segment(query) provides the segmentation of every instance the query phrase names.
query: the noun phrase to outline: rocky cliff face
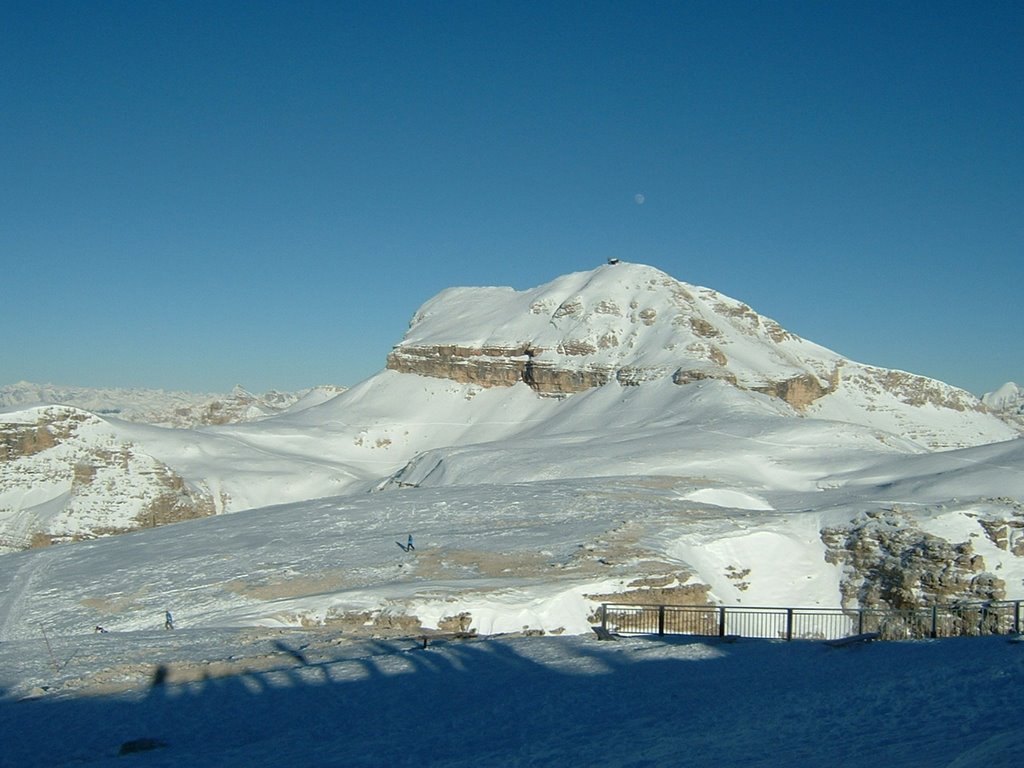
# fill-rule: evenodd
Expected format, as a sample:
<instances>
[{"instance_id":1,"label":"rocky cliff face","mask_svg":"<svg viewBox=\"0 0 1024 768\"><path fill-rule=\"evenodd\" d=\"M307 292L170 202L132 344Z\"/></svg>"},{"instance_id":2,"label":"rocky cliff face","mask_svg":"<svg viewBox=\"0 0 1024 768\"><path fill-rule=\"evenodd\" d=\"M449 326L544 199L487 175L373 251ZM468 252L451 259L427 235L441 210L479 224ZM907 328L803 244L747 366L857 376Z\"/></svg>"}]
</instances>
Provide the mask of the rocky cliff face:
<instances>
[{"instance_id":1,"label":"rocky cliff face","mask_svg":"<svg viewBox=\"0 0 1024 768\"><path fill-rule=\"evenodd\" d=\"M606 384L619 373L609 366L593 365L574 367L558 367L554 362L535 359L546 351L526 344L506 348L498 347L475 348L456 345L412 346L395 348L388 356L386 367L392 370L480 385L484 387L505 386L525 383L542 395L554 396L570 394ZM645 374L634 370L622 375L634 377L621 383L638 384L637 374Z\"/></svg>"},{"instance_id":2,"label":"rocky cliff face","mask_svg":"<svg viewBox=\"0 0 1024 768\"><path fill-rule=\"evenodd\" d=\"M214 514L216 505L211 493L191 486L167 466L126 442L118 441L99 417L73 408L51 406L23 411L0 422L0 551L123 532L144 527L151 527Z\"/></svg>"},{"instance_id":3,"label":"rocky cliff face","mask_svg":"<svg viewBox=\"0 0 1024 768\"><path fill-rule=\"evenodd\" d=\"M973 531L963 540L952 541L925 530L930 514L910 514L897 506L865 512L849 523L824 528L821 533L828 561L842 566L841 594L843 607L911 609L923 605L995 600L1007 598L1007 584L997 571L991 570L980 550L995 546L1000 560L1006 558L1002 553L1024 558L1024 506L1012 499L980 500L962 511L950 510L945 513L977 521Z\"/></svg>"}]
</instances>

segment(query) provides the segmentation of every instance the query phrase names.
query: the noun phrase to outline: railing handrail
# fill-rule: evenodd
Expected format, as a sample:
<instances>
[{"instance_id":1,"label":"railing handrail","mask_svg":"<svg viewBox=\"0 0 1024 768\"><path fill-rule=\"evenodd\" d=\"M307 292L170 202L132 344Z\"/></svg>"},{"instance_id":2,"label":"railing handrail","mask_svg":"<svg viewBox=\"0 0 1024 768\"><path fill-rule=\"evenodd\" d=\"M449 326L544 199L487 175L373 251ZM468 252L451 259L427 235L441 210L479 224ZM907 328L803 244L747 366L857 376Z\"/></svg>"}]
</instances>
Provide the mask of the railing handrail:
<instances>
[{"instance_id":1,"label":"railing handrail","mask_svg":"<svg viewBox=\"0 0 1024 768\"><path fill-rule=\"evenodd\" d=\"M760 637L837 639L862 634L874 625L879 636L915 638L994 634L1021 633L1023 600L993 600L924 605L908 608L729 606L709 604L678 605L629 603L603 603L601 607L601 630L607 633L610 610L617 618L619 631L632 634L686 634L703 636L726 635ZM813 623L815 616L827 621ZM844 626L843 619L851 622Z\"/></svg>"},{"instance_id":2,"label":"railing handrail","mask_svg":"<svg viewBox=\"0 0 1024 768\"><path fill-rule=\"evenodd\" d=\"M929 603L910 608L835 607L829 606L759 606L708 604L684 604L612 603L601 603L612 607L635 608L659 608L657 607L716 610L722 608L733 610L780 611L822 612L831 611L843 613L863 611L907 612L922 610L930 610L934 607L955 610L962 610L974 607L985 607L1007 605L1024 604L1024 598L1018 599L960 602L956 603Z\"/></svg>"}]
</instances>

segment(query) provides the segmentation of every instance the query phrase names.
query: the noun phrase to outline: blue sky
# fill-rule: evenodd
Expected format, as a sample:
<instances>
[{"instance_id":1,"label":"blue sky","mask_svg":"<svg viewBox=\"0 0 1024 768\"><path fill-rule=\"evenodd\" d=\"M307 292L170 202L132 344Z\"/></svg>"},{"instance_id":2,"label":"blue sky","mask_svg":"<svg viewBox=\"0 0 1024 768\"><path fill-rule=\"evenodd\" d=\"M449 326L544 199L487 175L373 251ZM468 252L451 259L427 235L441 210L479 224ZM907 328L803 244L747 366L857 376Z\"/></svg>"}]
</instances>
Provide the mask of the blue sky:
<instances>
[{"instance_id":1,"label":"blue sky","mask_svg":"<svg viewBox=\"0 0 1024 768\"><path fill-rule=\"evenodd\" d=\"M1024 7L1021 3L727 2L504 3L472 2L0 2L0 286L0 385L23 381L222 392L239 383L254 391L356 383L379 370L420 303L452 285L510 285L521 290L616 258L653 265L686 282L707 286L746 302L792 331L861 362L925 374L980 393L1024 377L1020 305L1024 280Z\"/></svg>"}]
</instances>

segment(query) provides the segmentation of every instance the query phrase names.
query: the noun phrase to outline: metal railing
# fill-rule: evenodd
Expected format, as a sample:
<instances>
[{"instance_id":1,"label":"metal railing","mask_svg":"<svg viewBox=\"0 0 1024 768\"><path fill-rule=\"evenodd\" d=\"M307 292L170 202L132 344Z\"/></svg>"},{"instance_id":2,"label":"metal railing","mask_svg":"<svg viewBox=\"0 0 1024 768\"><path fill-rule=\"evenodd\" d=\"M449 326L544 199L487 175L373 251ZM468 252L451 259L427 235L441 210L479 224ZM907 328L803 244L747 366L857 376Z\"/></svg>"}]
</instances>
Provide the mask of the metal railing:
<instances>
[{"instance_id":1,"label":"metal railing","mask_svg":"<svg viewBox=\"0 0 1024 768\"><path fill-rule=\"evenodd\" d=\"M869 633L877 634L881 639L911 639L1021 633L1021 600L922 607L910 610L870 609L651 605L602 604L600 615L602 631L624 634L690 635L719 637L732 636L753 638L834 640Z\"/></svg>"}]
</instances>

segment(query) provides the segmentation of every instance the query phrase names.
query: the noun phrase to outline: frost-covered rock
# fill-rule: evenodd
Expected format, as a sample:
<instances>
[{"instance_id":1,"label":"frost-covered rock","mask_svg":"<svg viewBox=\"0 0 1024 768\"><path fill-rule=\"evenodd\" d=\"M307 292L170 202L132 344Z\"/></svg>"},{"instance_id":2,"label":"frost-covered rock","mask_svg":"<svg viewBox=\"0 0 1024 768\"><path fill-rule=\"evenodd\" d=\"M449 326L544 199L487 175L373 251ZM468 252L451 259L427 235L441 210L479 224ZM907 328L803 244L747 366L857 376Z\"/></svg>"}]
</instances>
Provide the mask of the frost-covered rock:
<instances>
[{"instance_id":1,"label":"frost-covered rock","mask_svg":"<svg viewBox=\"0 0 1024 768\"><path fill-rule=\"evenodd\" d=\"M1007 582L993 571L978 548L990 548L993 544L1004 553L1012 551L1011 557L1001 556L999 560L1012 560L1024 553L1021 543L1021 530L1024 526L1024 506L1012 499L994 499L952 509L925 510L914 512L895 506L861 513L847 523L823 528L822 539L827 548L825 559L844 568L840 586L843 607L911 609L923 605L943 605L960 602L1001 600L1007 597ZM958 518L960 523L949 526L949 518ZM936 526L936 521L944 518L948 525ZM1013 583L1010 588L1016 591L1019 585Z\"/></svg>"}]
</instances>

